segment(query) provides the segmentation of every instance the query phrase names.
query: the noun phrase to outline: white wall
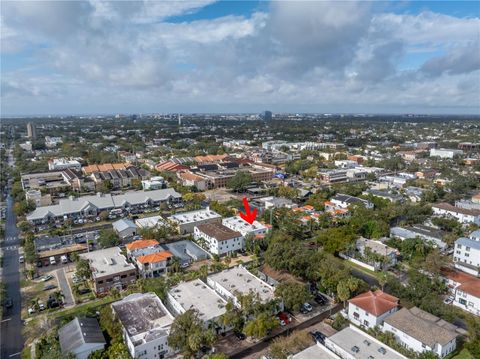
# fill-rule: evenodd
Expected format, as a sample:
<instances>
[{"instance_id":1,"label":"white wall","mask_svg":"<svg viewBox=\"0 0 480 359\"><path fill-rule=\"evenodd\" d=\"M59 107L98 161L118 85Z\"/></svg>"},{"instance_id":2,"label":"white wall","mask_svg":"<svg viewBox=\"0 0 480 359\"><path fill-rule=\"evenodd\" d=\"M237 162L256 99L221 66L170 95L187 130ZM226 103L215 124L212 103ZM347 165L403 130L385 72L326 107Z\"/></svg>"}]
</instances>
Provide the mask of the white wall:
<instances>
[{"instance_id":1,"label":"white wall","mask_svg":"<svg viewBox=\"0 0 480 359\"><path fill-rule=\"evenodd\" d=\"M369 313L353 304L349 302L348 311L348 319L353 323L359 326L367 328L373 328L376 326L381 326L385 318L394 313L398 310L398 308L394 308L387 312L377 317L370 313ZM354 313L358 313L358 319L354 317Z\"/></svg>"}]
</instances>

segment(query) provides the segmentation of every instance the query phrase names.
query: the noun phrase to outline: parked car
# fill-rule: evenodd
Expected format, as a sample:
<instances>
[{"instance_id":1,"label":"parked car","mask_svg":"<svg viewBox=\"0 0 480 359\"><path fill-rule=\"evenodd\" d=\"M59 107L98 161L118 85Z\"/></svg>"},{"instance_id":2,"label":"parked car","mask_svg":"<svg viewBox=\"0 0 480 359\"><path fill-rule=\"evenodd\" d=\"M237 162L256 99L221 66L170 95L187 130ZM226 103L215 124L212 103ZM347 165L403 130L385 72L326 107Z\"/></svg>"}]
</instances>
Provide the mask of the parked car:
<instances>
[{"instance_id":1,"label":"parked car","mask_svg":"<svg viewBox=\"0 0 480 359\"><path fill-rule=\"evenodd\" d=\"M237 339L241 341L246 339L246 335L244 333L240 332L235 332L234 334Z\"/></svg>"},{"instance_id":2,"label":"parked car","mask_svg":"<svg viewBox=\"0 0 480 359\"><path fill-rule=\"evenodd\" d=\"M19 256L19 262L20 264L24 263L24 256L22 255L23 256Z\"/></svg>"},{"instance_id":3,"label":"parked car","mask_svg":"<svg viewBox=\"0 0 480 359\"><path fill-rule=\"evenodd\" d=\"M13 307L13 302L11 298L6 298L4 301L4 307L8 309Z\"/></svg>"},{"instance_id":4,"label":"parked car","mask_svg":"<svg viewBox=\"0 0 480 359\"><path fill-rule=\"evenodd\" d=\"M54 256L51 256L49 259L51 265L55 265L56 264L56 260Z\"/></svg>"},{"instance_id":5,"label":"parked car","mask_svg":"<svg viewBox=\"0 0 480 359\"><path fill-rule=\"evenodd\" d=\"M50 285L46 285L43 290L46 291L51 290L57 288L57 286L52 284L48 284Z\"/></svg>"},{"instance_id":6,"label":"parked car","mask_svg":"<svg viewBox=\"0 0 480 359\"><path fill-rule=\"evenodd\" d=\"M291 321L291 317L285 312L279 312L277 316L280 321L280 325L283 326L284 326L288 325Z\"/></svg>"},{"instance_id":7,"label":"parked car","mask_svg":"<svg viewBox=\"0 0 480 359\"><path fill-rule=\"evenodd\" d=\"M309 333L312 337L315 342L317 343L324 344L324 343L326 336L322 333L318 331L314 331L316 332L311 332Z\"/></svg>"},{"instance_id":8,"label":"parked car","mask_svg":"<svg viewBox=\"0 0 480 359\"><path fill-rule=\"evenodd\" d=\"M68 263L68 259L66 255L62 255L60 259L61 259L61 263L65 264Z\"/></svg>"},{"instance_id":9,"label":"parked car","mask_svg":"<svg viewBox=\"0 0 480 359\"><path fill-rule=\"evenodd\" d=\"M184 269L189 267L191 265L187 262L185 262L181 264L181 268L185 268Z\"/></svg>"},{"instance_id":10,"label":"parked car","mask_svg":"<svg viewBox=\"0 0 480 359\"><path fill-rule=\"evenodd\" d=\"M315 302L321 305L328 303L328 299L326 297L319 293L317 293L314 298Z\"/></svg>"},{"instance_id":11,"label":"parked car","mask_svg":"<svg viewBox=\"0 0 480 359\"><path fill-rule=\"evenodd\" d=\"M46 309L45 305L43 304L45 303L39 302L38 304L40 312L41 311L42 311Z\"/></svg>"},{"instance_id":12,"label":"parked car","mask_svg":"<svg viewBox=\"0 0 480 359\"><path fill-rule=\"evenodd\" d=\"M43 265L42 261L38 260L40 261L37 261L36 266L39 268L43 266Z\"/></svg>"},{"instance_id":13,"label":"parked car","mask_svg":"<svg viewBox=\"0 0 480 359\"><path fill-rule=\"evenodd\" d=\"M79 291L78 291L80 295L86 294L91 292L92 291L88 288L81 288L83 289L79 289Z\"/></svg>"},{"instance_id":14,"label":"parked car","mask_svg":"<svg viewBox=\"0 0 480 359\"><path fill-rule=\"evenodd\" d=\"M40 281L45 282L46 282L54 278L52 275L45 275L47 276L40 277Z\"/></svg>"},{"instance_id":15,"label":"parked car","mask_svg":"<svg viewBox=\"0 0 480 359\"><path fill-rule=\"evenodd\" d=\"M303 308L304 308L309 312L310 312L314 309L313 308L308 302L306 302L303 304Z\"/></svg>"},{"instance_id":16,"label":"parked car","mask_svg":"<svg viewBox=\"0 0 480 359\"><path fill-rule=\"evenodd\" d=\"M28 314L31 315L35 313L35 308L31 307L29 308L28 309Z\"/></svg>"},{"instance_id":17,"label":"parked car","mask_svg":"<svg viewBox=\"0 0 480 359\"><path fill-rule=\"evenodd\" d=\"M445 303L443 304L451 304L454 300L455 298L452 296L448 296L450 297L445 298L443 302Z\"/></svg>"}]
</instances>

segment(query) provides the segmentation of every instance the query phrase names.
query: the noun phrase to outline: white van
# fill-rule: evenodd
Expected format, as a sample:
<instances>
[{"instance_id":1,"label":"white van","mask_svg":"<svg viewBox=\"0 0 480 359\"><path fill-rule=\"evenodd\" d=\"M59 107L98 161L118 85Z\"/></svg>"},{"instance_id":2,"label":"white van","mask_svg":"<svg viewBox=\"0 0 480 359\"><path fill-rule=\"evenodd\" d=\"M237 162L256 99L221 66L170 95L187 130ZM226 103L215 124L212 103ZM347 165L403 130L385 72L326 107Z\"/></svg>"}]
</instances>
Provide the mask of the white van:
<instances>
[{"instance_id":1,"label":"white van","mask_svg":"<svg viewBox=\"0 0 480 359\"><path fill-rule=\"evenodd\" d=\"M55 257L53 256L52 256L49 258L50 262L51 265L55 265L56 263Z\"/></svg>"},{"instance_id":2,"label":"white van","mask_svg":"<svg viewBox=\"0 0 480 359\"><path fill-rule=\"evenodd\" d=\"M68 260L66 255L62 255L61 258L61 263L65 264L68 263Z\"/></svg>"}]
</instances>

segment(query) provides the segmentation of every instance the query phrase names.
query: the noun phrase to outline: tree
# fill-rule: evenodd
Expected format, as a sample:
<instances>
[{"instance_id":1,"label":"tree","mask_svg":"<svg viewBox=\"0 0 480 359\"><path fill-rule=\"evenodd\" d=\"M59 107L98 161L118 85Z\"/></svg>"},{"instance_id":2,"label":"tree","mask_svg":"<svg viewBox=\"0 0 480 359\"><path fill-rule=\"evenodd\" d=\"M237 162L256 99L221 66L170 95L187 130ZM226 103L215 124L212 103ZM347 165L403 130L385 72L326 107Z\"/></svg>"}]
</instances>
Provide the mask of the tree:
<instances>
[{"instance_id":1,"label":"tree","mask_svg":"<svg viewBox=\"0 0 480 359\"><path fill-rule=\"evenodd\" d=\"M239 170L227 183L227 188L229 188L235 191L239 192L243 192L248 185L253 181L252 175L250 173L243 171Z\"/></svg>"},{"instance_id":2,"label":"tree","mask_svg":"<svg viewBox=\"0 0 480 359\"><path fill-rule=\"evenodd\" d=\"M446 264L446 260L445 256L441 255L440 251L438 248L434 248L426 257L425 262L425 269L432 274L436 275L440 273L441 268Z\"/></svg>"},{"instance_id":3,"label":"tree","mask_svg":"<svg viewBox=\"0 0 480 359\"><path fill-rule=\"evenodd\" d=\"M106 248L115 246L119 244L120 242L118 235L115 233L113 229L104 229L100 231L99 236L98 242L102 248Z\"/></svg>"},{"instance_id":4,"label":"tree","mask_svg":"<svg viewBox=\"0 0 480 359\"><path fill-rule=\"evenodd\" d=\"M76 265L76 273L78 277L83 279L87 279L87 280L91 278L91 271L90 266L88 260L80 258L79 258Z\"/></svg>"},{"instance_id":5,"label":"tree","mask_svg":"<svg viewBox=\"0 0 480 359\"><path fill-rule=\"evenodd\" d=\"M275 317L271 316L268 312L264 312L257 315L254 319L249 321L246 325L244 331L246 335L251 337L260 338L265 337L268 333L279 325L279 320Z\"/></svg>"},{"instance_id":6,"label":"tree","mask_svg":"<svg viewBox=\"0 0 480 359\"><path fill-rule=\"evenodd\" d=\"M303 304L309 300L311 296L305 285L301 283L291 281L289 282L283 282L278 285L275 290L275 296L283 299L284 304L286 308L298 312L301 308Z\"/></svg>"},{"instance_id":7,"label":"tree","mask_svg":"<svg viewBox=\"0 0 480 359\"><path fill-rule=\"evenodd\" d=\"M175 318L175 319L171 326L170 333L168 337L168 345L173 348L182 352L185 358L189 358L199 351L202 346L209 346L213 344L216 337L213 330L206 330L197 310L193 309L189 309L184 313Z\"/></svg>"}]
</instances>

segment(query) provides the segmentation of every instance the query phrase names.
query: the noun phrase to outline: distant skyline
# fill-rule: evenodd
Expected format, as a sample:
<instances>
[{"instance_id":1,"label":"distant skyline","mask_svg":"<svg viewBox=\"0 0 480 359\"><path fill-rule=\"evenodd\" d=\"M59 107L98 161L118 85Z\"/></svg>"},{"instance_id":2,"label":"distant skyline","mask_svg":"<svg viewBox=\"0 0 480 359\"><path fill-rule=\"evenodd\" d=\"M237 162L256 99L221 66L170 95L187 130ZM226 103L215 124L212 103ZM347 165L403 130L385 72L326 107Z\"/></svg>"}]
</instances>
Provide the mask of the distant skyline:
<instances>
[{"instance_id":1,"label":"distant skyline","mask_svg":"<svg viewBox=\"0 0 480 359\"><path fill-rule=\"evenodd\" d=\"M476 1L393 1L383 2L301 1L289 2L200 0L196 1L122 1L106 2L84 1L2 1L0 22L1 46L1 116L138 113L259 113L269 109L275 113L411 113L434 114L480 114L480 4Z\"/></svg>"}]
</instances>

